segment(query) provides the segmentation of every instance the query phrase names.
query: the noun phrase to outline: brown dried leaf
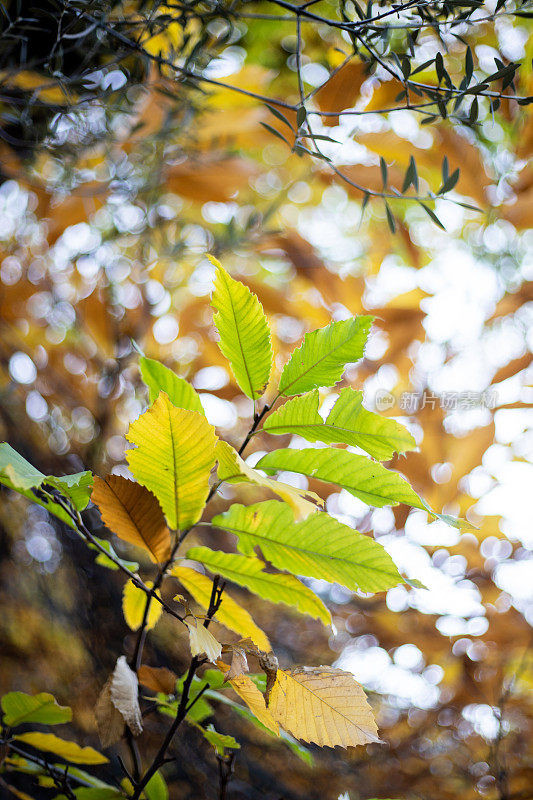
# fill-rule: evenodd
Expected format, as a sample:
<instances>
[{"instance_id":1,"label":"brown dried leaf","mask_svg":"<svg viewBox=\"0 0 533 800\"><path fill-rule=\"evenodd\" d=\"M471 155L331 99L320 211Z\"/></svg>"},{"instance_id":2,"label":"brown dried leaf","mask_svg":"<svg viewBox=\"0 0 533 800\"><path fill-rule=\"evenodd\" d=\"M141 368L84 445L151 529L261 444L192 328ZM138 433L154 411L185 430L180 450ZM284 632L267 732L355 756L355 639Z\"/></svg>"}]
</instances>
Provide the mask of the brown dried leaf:
<instances>
[{"instance_id":1,"label":"brown dried leaf","mask_svg":"<svg viewBox=\"0 0 533 800\"><path fill-rule=\"evenodd\" d=\"M165 694L170 694L174 692L177 679L177 675L167 668L157 668L142 664L138 671L138 678L140 683L155 692L161 692Z\"/></svg>"}]
</instances>

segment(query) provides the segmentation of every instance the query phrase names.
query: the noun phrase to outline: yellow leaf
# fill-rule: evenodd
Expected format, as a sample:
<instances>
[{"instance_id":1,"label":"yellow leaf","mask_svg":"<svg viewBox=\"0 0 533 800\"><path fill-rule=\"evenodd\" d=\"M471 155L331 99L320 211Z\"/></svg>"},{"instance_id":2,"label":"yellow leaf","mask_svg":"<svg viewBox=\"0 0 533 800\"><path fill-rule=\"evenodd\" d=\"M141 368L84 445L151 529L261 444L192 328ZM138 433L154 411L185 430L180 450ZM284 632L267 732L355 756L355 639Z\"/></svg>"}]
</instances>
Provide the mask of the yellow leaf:
<instances>
[{"instance_id":1,"label":"yellow leaf","mask_svg":"<svg viewBox=\"0 0 533 800\"><path fill-rule=\"evenodd\" d=\"M74 742L62 739L53 734L36 732L29 732L17 735L13 738L39 750L43 750L51 753L73 763L84 764L99 764L108 763L108 759L103 755L91 747L82 747Z\"/></svg>"},{"instance_id":2,"label":"yellow leaf","mask_svg":"<svg viewBox=\"0 0 533 800\"><path fill-rule=\"evenodd\" d=\"M161 392L153 405L132 424L126 438L137 447L126 452L126 457L131 470L138 482L154 493L160 504L171 528L183 530L197 522L202 513L209 489L209 476L215 461L215 444L217 439L214 429L201 413L174 407L165 393Z\"/></svg>"},{"instance_id":3,"label":"yellow leaf","mask_svg":"<svg viewBox=\"0 0 533 800\"><path fill-rule=\"evenodd\" d=\"M149 599L144 591L138 588L130 579L126 583L123 590L122 606L125 620L130 629L134 631L141 626L144 616L146 604ZM151 600L147 619L146 630L150 630L155 627L162 613L162 606L158 601ZM145 581L146 586L151 589L154 584L150 581Z\"/></svg>"},{"instance_id":4,"label":"yellow leaf","mask_svg":"<svg viewBox=\"0 0 533 800\"><path fill-rule=\"evenodd\" d=\"M105 480L95 477L91 500L98 506L104 522L118 537L147 551L154 562L163 562L170 556L170 535L157 499L148 489L121 476L109 475Z\"/></svg>"},{"instance_id":5,"label":"yellow leaf","mask_svg":"<svg viewBox=\"0 0 533 800\"><path fill-rule=\"evenodd\" d=\"M271 694L269 710L282 727L297 738L323 746L333 747L338 746L344 747L360 745L372 742L379 742L377 725L363 690L350 673L331 667L301 667L290 672L279 670Z\"/></svg>"},{"instance_id":6,"label":"yellow leaf","mask_svg":"<svg viewBox=\"0 0 533 800\"><path fill-rule=\"evenodd\" d=\"M293 510L295 520L300 521L318 511L317 505L323 506L324 501L314 492L297 488L276 480L264 476L258 471L248 465L234 449L224 441L218 441L215 450L218 461L218 479L231 483L249 482L271 491L283 499Z\"/></svg>"},{"instance_id":7,"label":"yellow leaf","mask_svg":"<svg viewBox=\"0 0 533 800\"><path fill-rule=\"evenodd\" d=\"M267 636L255 623L250 614L231 597L225 588L221 604L213 619L243 637L248 637L258 646L260 650L269 651L271 647ZM212 580L192 568L176 565L171 569L171 574L178 579L193 598L204 610L208 609L212 588Z\"/></svg>"},{"instance_id":8,"label":"yellow leaf","mask_svg":"<svg viewBox=\"0 0 533 800\"><path fill-rule=\"evenodd\" d=\"M279 736L279 730L278 725L271 712L266 706L264 696L253 682L248 676L243 674L228 681L237 695L243 700L254 715L264 726ZM223 662L218 661L217 665L221 671L225 673L229 672L229 666Z\"/></svg>"}]
</instances>

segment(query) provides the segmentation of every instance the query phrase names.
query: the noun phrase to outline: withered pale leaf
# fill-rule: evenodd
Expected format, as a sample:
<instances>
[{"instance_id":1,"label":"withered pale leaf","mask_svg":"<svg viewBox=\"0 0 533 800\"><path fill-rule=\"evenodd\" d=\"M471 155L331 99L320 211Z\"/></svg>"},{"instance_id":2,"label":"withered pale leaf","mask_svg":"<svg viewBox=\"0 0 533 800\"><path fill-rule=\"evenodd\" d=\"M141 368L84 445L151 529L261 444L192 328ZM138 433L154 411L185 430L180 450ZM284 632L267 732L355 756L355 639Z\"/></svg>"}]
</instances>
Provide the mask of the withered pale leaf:
<instances>
[{"instance_id":1,"label":"withered pale leaf","mask_svg":"<svg viewBox=\"0 0 533 800\"><path fill-rule=\"evenodd\" d=\"M115 707L121 714L125 722L135 736L139 735L142 730L142 719L138 699L138 681L136 673L131 669L127 663L125 656L120 656L117 660L114 672L111 677L110 690L111 699Z\"/></svg>"},{"instance_id":2,"label":"withered pale leaf","mask_svg":"<svg viewBox=\"0 0 533 800\"><path fill-rule=\"evenodd\" d=\"M219 642L199 620L192 622L184 620L189 630L189 637L191 653L193 656L205 654L210 662L215 663L220 658L222 649Z\"/></svg>"},{"instance_id":3,"label":"withered pale leaf","mask_svg":"<svg viewBox=\"0 0 533 800\"><path fill-rule=\"evenodd\" d=\"M230 681L239 676L243 675L249 671L245 650L235 646L232 653L232 658L230 668L226 675L226 680Z\"/></svg>"},{"instance_id":4,"label":"withered pale leaf","mask_svg":"<svg viewBox=\"0 0 533 800\"><path fill-rule=\"evenodd\" d=\"M111 678L109 678L102 689L98 698L95 708L95 715L98 733L101 743L104 748L110 747L121 739L125 728L125 723L123 718L112 702L110 690Z\"/></svg>"},{"instance_id":5,"label":"withered pale leaf","mask_svg":"<svg viewBox=\"0 0 533 800\"><path fill-rule=\"evenodd\" d=\"M298 668L290 671L279 670L270 697L269 709L274 719L286 730L299 739L322 746L341 747L355 746L373 742L379 742L378 731L374 716L363 690L350 673L331 667L322 666Z\"/></svg>"},{"instance_id":6,"label":"withered pale leaf","mask_svg":"<svg viewBox=\"0 0 533 800\"><path fill-rule=\"evenodd\" d=\"M103 746L108 747L115 743L122 737L126 723L135 737L142 732L142 719L138 699L138 681L136 675L127 663L125 656L120 656L117 660L114 671L102 689L95 708L95 714L99 736Z\"/></svg>"}]
</instances>

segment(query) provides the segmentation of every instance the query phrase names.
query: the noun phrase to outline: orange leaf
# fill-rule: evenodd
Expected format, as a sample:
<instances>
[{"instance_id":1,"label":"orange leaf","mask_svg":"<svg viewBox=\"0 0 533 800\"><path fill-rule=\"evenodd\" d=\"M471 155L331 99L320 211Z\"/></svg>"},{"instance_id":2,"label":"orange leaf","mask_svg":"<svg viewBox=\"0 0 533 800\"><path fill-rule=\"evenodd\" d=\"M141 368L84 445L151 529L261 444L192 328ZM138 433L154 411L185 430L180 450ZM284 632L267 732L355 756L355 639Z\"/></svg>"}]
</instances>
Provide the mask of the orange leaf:
<instances>
[{"instance_id":1,"label":"orange leaf","mask_svg":"<svg viewBox=\"0 0 533 800\"><path fill-rule=\"evenodd\" d=\"M105 525L122 539L148 551L151 559L156 563L165 561L170 556L170 534L165 522L161 508L155 496L147 489L139 484L120 476L110 475L104 480L95 476L91 500L99 507Z\"/></svg>"}]
</instances>

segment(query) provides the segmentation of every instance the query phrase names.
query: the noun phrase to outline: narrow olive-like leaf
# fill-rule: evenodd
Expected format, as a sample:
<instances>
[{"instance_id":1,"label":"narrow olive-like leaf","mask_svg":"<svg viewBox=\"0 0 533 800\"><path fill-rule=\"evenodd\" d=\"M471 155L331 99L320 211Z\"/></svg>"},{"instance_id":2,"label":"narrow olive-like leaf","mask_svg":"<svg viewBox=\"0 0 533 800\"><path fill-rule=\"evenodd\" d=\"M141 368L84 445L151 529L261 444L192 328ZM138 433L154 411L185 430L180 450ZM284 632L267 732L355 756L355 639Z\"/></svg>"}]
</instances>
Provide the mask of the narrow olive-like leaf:
<instances>
[{"instance_id":1,"label":"narrow olive-like leaf","mask_svg":"<svg viewBox=\"0 0 533 800\"><path fill-rule=\"evenodd\" d=\"M317 506L323 506L323 500L316 494L264 476L259 472L246 464L246 463L232 447L225 442L219 441L216 448L216 454L218 461L218 476L220 480L232 483L249 482L275 493L291 506L296 519L303 519L319 510Z\"/></svg>"},{"instance_id":2,"label":"narrow olive-like leaf","mask_svg":"<svg viewBox=\"0 0 533 800\"><path fill-rule=\"evenodd\" d=\"M51 733L31 732L15 735L14 739L37 749L52 753L57 756L73 763L86 764L103 764L109 762L106 757L91 747L81 747L77 743L62 739Z\"/></svg>"},{"instance_id":3,"label":"narrow olive-like leaf","mask_svg":"<svg viewBox=\"0 0 533 800\"><path fill-rule=\"evenodd\" d=\"M213 518L212 523L237 536L239 549L244 555L251 556L258 545L266 560L279 568L285 569L295 574L339 583L352 590L359 589L370 592L387 590L401 582L401 578L390 556L378 542L337 521L326 513L320 513L296 524L290 507L277 501L268 501L247 507L236 504L232 505L228 511Z\"/></svg>"},{"instance_id":4,"label":"narrow olive-like leaf","mask_svg":"<svg viewBox=\"0 0 533 800\"><path fill-rule=\"evenodd\" d=\"M125 453L130 469L137 481L151 491L157 498L171 528L182 530L197 522L203 511L209 489L209 476L215 461L215 443L217 438L214 429L201 413L174 407L165 393L161 392L154 404L131 425L126 438L137 447Z\"/></svg>"},{"instance_id":5,"label":"narrow olive-like leaf","mask_svg":"<svg viewBox=\"0 0 533 800\"><path fill-rule=\"evenodd\" d=\"M266 104L267 109L278 119L288 126L290 130L294 133L292 126L286 117L275 107L267 103Z\"/></svg>"},{"instance_id":6,"label":"narrow olive-like leaf","mask_svg":"<svg viewBox=\"0 0 533 800\"><path fill-rule=\"evenodd\" d=\"M318 413L319 401L318 389L289 401L266 419L262 429L275 435L290 434L298 435L311 442L321 441L327 444L341 443L360 447L376 459L389 460L395 452L401 453L415 448L416 444L412 436L405 427L393 420L368 411L362 406L363 394L348 387L342 389L325 422Z\"/></svg>"},{"instance_id":7,"label":"narrow olive-like leaf","mask_svg":"<svg viewBox=\"0 0 533 800\"><path fill-rule=\"evenodd\" d=\"M284 448L267 453L256 465L257 469L268 471L282 470L298 473L321 481L336 484L369 505L377 507L402 503L418 508L425 507L417 494L401 475L364 456L336 448L304 449Z\"/></svg>"},{"instance_id":8,"label":"narrow olive-like leaf","mask_svg":"<svg viewBox=\"0 0 533 800\"><path fill-rule=\"evenodd\" d=\"M445 227L431 208L430 208L424 203L420 202L420 204L424 210L433 222L439 227L443 230L446 231Z\"/></svg>"},{"instance_id":9,"label":"narrow olive-like leaf","mask_svg":"<svg viewBox=\"0 0 533 800\"><path fill-rule=\"evenodd\" d=\"M121 539L144 549L154 562L163 562L170 556L170 534L160 506L154 494L143 486L118 475L110 475L104 480L95 476L92 499L99 509L104 523L111 530Z\"/></svg>"},{"instance_id":10,"label":"narrow olive-like leaf","mask_svg":"<svg viewBox=\"0 0 533 800\"><path fill-rule=\"evenodd\" d=\"M264 599L274 603L283 603L296 608L300 613L307 614L321 620L325 625L329 625L331 621L330 613L320 599L307 587L291 575L268 573L264 571L264 563L257 558L211 550L203 546L191 548L187 553L187 557L202 563L214 574L218 574L238 585L243 586Z\"/></svg>"},{"instance_id":11,"label":"narrow olive-like leaf","mask_svg":"<svg viewBox=\"0 0 533 800\"><path fill-rule=\"evenodd\" d=\"M233 279L216 259L210 258L216 269L212 304L215 309L214 322L220 336L219 346L223 354L229 361L236 380L243 392L253 400L258 399L264 392L269 379L272 363L272 350L269 326L261 304L256 296L243 284Z\"/></svg>"},{"instance_id":12,"label":"narrow olive-like leaf","mask_svg":"<svg viewBox=\"0 0 533 800\"><path fill-rule=\"evenodd\" d=\"M165 392L172 404L177 407L204 413L200 398L194 388L184 379L178 376L175 372L156 360L143 357L139 359L140 372L144 383L148 386L150 403L153 403L161 391Z\"/></svg>"},{"instance_id":13,"label":"narrow olive-like leaf","mask_svg":"<svg viewBox=\"0 0 533 800\"><path fill-rule=\"evenodd\" d=\"M395 234L396 230L396 222L389 205L385 200L385 206L386 216L389 228L392 234Z\"/></svg>"},{"instance_id":14,"label":"narrow olive-like leaf","mask_svg":"<svg viewBox=\"0 0 533 800\"><path fill-rule=\"evenodd\" d=\"M249 638L262 650L267 651L271 649L268 637L256 624L247 610L237 603L225 589L219 609L214 616L214 620L245 638ZM174 565L170 574L176 577L194 599L204 610L208 608L213 586L213 580L191 568L179 565Z\"/></svg>"},{"instance_id":15,"label":"narrow olive-like leaf","mask_svg":"<svg viewBox=\"0 0 533 800\"><path fill-rule=\"evenodd\" d=\"M444 181L444 182L439 190L438 194L444 194L452 190L456 185L459 179L460 173L459 167Z\"/></svg>"},{"instance_id":16,"label":"narrow olive-like leaf","mask_svg":"<svg viewBox=\"0 0 533 800\"><path fill-rule=\"evenodd\" d=\"M277 130L273 127L267 123L260 121L260 123L266 130L280 139L290 147L292 146L289 141Z\"/></svg>"},{"instance_id":17,"label":"narrow olive-like leaf","mask_svg":"<svg viewBox=\"0 0 533 800\"><path fill-rule=\"evenodd\" d=\"M13 727L30 722L50 725L68 722L72 719L72 712L69 706L60 706L52 695L48 693L41 693L34 695L30 695L23 692L11 692L4 695L1 700L1 706L4 713L3 724L7 727Z\"/></svg>"},{"instance_id":18,"label":"narrow olive-like leaf","mask_svg":"<svg viewBox=\"0 0 533 800\"><path fill-rule=\"evenodd\" d=\"M380 741L373 713L362 688L355 680L352 674L336 668L322 666L298 668L291 671L278 670L269 705L269 710L282 727L298 738L321 746L342 747L354 746Z\"/></svg>"},{"instance_id":19,"label":"narrow olive-like leaf","mask_svg":"<svg viewBox=\"0 0 533 800\"><path fill-rule=\"evenodd\" d=\"M340 380L346 364L355 362L363 357L365 346L373 319L371 316L359 316L350 319L333 322L325 327L306 334L301 345L293 352L282 373L279 384L279 391L281 395L289 396L303 393L315 388L332 386Z\"/></svg>"},{"instance_id":20,"label":"narrow olive-like leaf","mask_svg":"<svg viewBox=\"0 0 533 800\"><path fill-rule=\"evenodd\" d=\"M387 165L384 158L380 155L380 165L382 180L384 190L387 186L388 180L388 170Z\"/></svg>"}]
</instances>

